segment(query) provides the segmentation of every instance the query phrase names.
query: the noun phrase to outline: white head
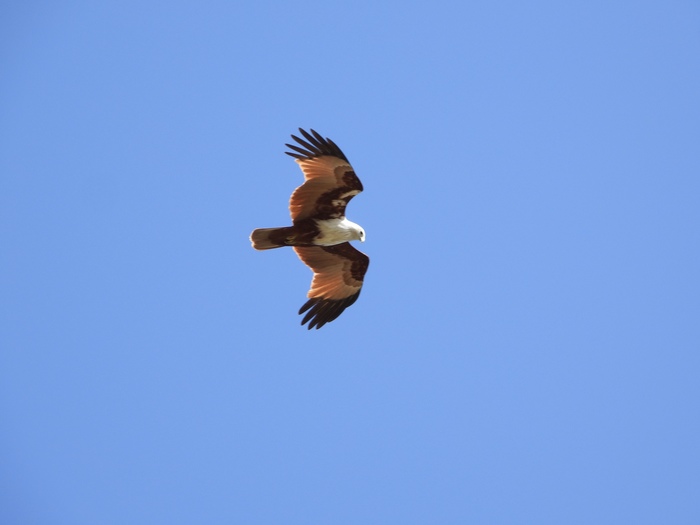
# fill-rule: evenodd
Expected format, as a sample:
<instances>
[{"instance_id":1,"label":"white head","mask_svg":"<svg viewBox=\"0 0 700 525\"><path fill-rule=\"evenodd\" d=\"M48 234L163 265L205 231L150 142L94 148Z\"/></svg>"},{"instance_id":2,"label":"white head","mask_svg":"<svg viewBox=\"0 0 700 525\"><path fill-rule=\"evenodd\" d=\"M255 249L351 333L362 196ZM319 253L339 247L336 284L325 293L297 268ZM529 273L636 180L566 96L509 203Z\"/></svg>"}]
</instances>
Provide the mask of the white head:
<instances>
[{"instance_id":1,"label":"white head","mask_svg":"<svg viewBox=\"0 0 700 525\"><path fill-rule=\"evenodd\" d=\"M352 234L351 240L358 240L365 243L365 232L363 228L359 225L350 221L347 221L349 227Z\"/></svg>"}]
</instances>

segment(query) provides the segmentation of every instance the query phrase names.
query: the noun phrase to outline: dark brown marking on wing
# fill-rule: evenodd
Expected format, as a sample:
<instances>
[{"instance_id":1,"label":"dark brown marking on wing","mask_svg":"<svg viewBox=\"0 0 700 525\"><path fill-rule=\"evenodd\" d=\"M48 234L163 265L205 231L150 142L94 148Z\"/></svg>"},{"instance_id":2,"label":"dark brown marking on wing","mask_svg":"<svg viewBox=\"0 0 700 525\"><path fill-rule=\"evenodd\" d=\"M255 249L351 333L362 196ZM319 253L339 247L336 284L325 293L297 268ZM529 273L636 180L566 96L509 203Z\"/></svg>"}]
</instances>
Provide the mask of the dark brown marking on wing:
<instances>
[{"instance_id":1,"label":"dark brown marking on wing","mask_svg":"<svg viewBox=\"0 0 700 525\"><path fill-rule=\"evenodd\" d=\"M359 282L363 282L366 273L369 265L369 257L355 248L348 242L332 246L325 246L321 247L324 251L347 259L352 261L350 273L352 278Z\"/></svg>"},{"instance_id":2,"label":"dark brown marking on wing","mask_svg":"<svg viewBox=\"0 0 700 525\"><path fill-rule=\"evenodd\" d=\"M338 245L315 247L333 256L320 257L312 252L297 252L305 263L311 264L315 274L314 284L318 278L316 272L324 272L321 268L326 267L329 261L341 260L350 261L349 268L345 267L342 274L342 283L334 290L346 290L350 293L345 297L332 299L321 296L312 297L299 309L299 314L307 312L302 321L302 326L309 321L308 329L319 328L340 316L344 310L353 304L358 299L369 264L369 257L357 250L348 243L343 243ZM328 293L332 296L334 289ZM314 291L312 282L312 288L310 295ZM317 270L312 266L317 266Z\"/></svg>"},{"instance_id":3,"label":"dark brown marking on wing","mask_svg":"<svg viewBox=\"0 0 700 525\"><path fill-rule=\"evenodd\" d=\"M323 220L344 217L347 205L353 196L363 191L363 186L343 152L330 139L324 138L314 130L308 132L300 128L300 133L303 138L292 135L297 144L286 144L292 152L286 152L296 159L304 174L305 182L294 191L290 199L290 212L293 221L312 217Z\"/></svg>"},{"instance_id":4,"label":"dark brown marking on wing","mask_svg":"<svg viewBox=\"0 0 700 525\"><path fill-rule=\"evenodd\" d=\"M324 219L341 218L345 216L346 207L355 194L347 195L345 194L356 189L349 186L343 186L329 191L320 195L317 200L315 210L315 218L320 219ZM355 191L362 191L360 189ZM346 195L345 198L341 196Z\"/></svg>"}]
</instances>

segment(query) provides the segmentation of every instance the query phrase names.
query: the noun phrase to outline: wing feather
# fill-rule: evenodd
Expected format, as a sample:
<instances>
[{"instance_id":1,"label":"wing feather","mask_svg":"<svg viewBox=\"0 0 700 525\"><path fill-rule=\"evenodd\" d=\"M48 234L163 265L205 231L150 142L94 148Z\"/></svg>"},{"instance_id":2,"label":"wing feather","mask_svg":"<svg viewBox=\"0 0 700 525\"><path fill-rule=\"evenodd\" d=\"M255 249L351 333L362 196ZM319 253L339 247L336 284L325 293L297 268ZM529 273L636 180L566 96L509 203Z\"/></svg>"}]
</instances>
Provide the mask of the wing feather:
<instances>
[{"instance_id":1,"label":"wing feather","mask_svg":"<svg viewBox=\"0 0 700 525\"><path fill-rule=\"evenodd\" d=\"M362 185L345 155L335 143L329 139L325 139L312 128L311 133L300 128L299 130L304 139L291 135L298 145L286 144L292 151L286 153L295 158L305 176L305 182L293 192L289 203L291 217L294 222L309 218L322 219L340 218L345 216L345 210L349 201L363 190Z\"/></svg>"},{"instance_id":2,"label":"wing feather","mask_svg":"<svg viewBox=\"0 0 700 525\"><path fill-rule=\"evenodd\" d=\"M307 247L295 246L294 249L299 257L314 273L310 289L307 295L310 299L299 309L299 314L307 312L302 321L302 326L309 321L308 329L319 328L325 324L334 320L348 307L356 301L360 293L369 263L369 258L346 242L335 246L315 246Z\"/></svg>"},{"instance_id":3,"label":"wing feather","mask_svg":"<svg viewBox=\"0 0 700 525\"><path fill-rule=\"evenodd\" d=\"M307 153L308 152L304 149L300 147L294 145L286 144L289 148L294 150L301 154L296 156L297 158L304 159ZM291 153L287 152L285 152L289 155L291 155Z\"/></svg>"},{"instance_id":4,"label":"wing feather","mask_svg":"<svg viewBox=\"0 0 700 525\"><path fill-rule=\"evenodd\" d=\"M304 130L300 128L299 130L302 135L311 143L316 147L318 151L322 151L324 147L323 143L325 142L323 138L316 132L312 129L311 131L317 136L313 136Z\"/></svg>"}]
</instances>

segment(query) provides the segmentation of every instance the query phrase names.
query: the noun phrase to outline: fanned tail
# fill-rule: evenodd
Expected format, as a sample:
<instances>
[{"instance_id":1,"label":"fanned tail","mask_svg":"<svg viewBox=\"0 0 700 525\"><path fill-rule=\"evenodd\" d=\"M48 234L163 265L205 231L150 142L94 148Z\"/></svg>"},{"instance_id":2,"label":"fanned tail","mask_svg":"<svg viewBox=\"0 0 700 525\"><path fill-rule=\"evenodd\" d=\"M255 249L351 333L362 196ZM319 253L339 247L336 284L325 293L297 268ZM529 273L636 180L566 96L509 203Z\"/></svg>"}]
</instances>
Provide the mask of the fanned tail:
<instances>
[{"instance_id":1,"label":"fanned tail","mask_svg":"<svg viewBox=\"0 0 700 525\"><path fill-rule=\"evenodd\" d=\"M285 241L286 241L291 232L291 227L282 227L280 228L264 228L256 229L251 233L250 238L253 247L257 250L267 250L282 247L288 245Z\"/></svg>"}]
</instances>

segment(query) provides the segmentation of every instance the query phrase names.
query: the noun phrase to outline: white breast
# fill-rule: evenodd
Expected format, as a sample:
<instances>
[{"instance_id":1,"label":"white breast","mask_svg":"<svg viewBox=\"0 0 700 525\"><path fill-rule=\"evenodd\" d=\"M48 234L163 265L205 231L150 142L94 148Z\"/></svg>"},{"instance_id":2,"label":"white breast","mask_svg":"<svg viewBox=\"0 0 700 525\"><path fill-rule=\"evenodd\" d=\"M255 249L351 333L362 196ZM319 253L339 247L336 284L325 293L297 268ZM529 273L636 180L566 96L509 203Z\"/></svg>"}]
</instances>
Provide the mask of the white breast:
<instances>
[{"instance_id":1,"label":"white breast","mask_svg":"<svg viewBox=\"0 0 700 525\"><path fill-rule=\"evenodd\" d=\"M352 240L358 240L360 227L356 224L343 217L339 219L315 220L320 232L314 241L314 245L329 246L335 245Z\"/></svg>"}]
</instances>

